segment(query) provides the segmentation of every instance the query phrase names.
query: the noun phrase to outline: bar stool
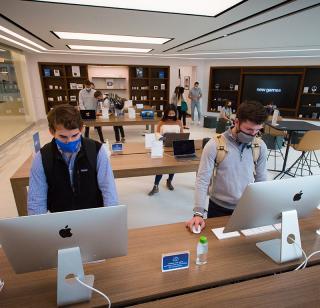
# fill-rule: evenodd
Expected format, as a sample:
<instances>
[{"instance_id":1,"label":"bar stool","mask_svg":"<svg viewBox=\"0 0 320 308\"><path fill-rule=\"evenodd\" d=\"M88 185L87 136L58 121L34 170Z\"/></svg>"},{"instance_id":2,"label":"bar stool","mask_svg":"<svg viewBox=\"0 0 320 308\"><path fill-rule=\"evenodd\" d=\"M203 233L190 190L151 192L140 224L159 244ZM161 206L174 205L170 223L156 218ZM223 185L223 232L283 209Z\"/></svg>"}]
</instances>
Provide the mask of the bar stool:
<instances>
[{"instance_id":1,"label":"bar stool","mask_svg":"<svg viewBox=\"0 0 320 308\"><path fill-rule=\"evenodd\" d=\"M284 155L282 151L282 146L283 148L285 138L287 133L285 131L281 131L273 128L268 125L265 125L264 129L264 133L262 136L263 141L266 143L267 148L269 151L267 158L268 161L270 157L274 157L274 169L270 169L268 170L275 171L281 171L276 169L277 162L277 158L282 158L283 161L284 159ZM279 115L278 120L280 121L283 119Z\"/></svg>"},{"instance_id":2,"label":"bar stool","mask_svg":"<svg viewBox=\"0 0 320 308\"><path fill-rule=\"evenodd\" d=\"M300 139L299 143L290 145L297 151L301 151L302 152L298 159L288 168L288 172L296 166L295 172L294 172L293 176L296 176L298 170L300 170L300 176L303 176L303 171L307 171L309 175L313 175L311 168L316 167L320 168L320 164L318 159L314 151L320 150L320 130L313 130L305 133L303 137ZM311 165L313 161L316 165ZM305 165L307 168L306 170Z\"/></svg>"}]
</instances>

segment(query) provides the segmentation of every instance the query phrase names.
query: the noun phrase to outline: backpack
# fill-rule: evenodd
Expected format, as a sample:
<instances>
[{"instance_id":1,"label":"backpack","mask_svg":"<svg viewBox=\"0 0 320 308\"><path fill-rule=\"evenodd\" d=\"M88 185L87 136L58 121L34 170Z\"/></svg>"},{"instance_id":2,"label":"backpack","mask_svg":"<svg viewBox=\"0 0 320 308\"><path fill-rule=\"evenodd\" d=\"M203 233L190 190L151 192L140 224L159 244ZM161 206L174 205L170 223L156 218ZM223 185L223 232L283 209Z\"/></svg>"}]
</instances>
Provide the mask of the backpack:
<instances>
[{"instance_id":1,"label":"backpack","mask_svg":"<svg viewBox=\"0 0 320 308\"><path fill-rule=\"evenodd\" d=\"M181 111L186 112L188 110L188 106L186 102L183 100L182 99L181 106Z\"/></svg>"},{"instance_id":2,"label":"backpack","mask_svg":"<svg viewBox=\"0 0 320 308\"><path fill-rule=\"evenodd\" d=\"M225 138L222 134L219 134L212 137L215 141L217 146L217 153L215 161L215 164L214 175L216 175L216 168L218 168L219 164L223 161L226 156L228 152L228 150ZM251 144L254 166L255 168L260 154L260 150L262 139L255 136ZM256 171L254 167L254 176L255 174L256 176Z\"/></svg>"}]
</instances>

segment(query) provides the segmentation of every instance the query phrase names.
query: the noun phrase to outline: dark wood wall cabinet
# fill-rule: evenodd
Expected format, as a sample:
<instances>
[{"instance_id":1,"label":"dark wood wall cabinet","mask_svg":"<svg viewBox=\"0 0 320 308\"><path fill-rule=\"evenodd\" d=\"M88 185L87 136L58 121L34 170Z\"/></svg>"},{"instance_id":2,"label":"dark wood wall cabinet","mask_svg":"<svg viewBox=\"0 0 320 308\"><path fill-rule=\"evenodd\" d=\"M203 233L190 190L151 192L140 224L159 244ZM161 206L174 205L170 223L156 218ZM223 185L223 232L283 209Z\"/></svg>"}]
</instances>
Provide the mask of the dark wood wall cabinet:
<instances>
[{"instance_id":1,"label":"dark wood wall cabinet","mask_svg":"<svg viewBox=\"0 0 320 308\"><path fill-rule=\"evenodd\" d=\"M286 100L282 100L282 104L277 106L282 116L315 120L320 118L320 66L312 66L308 67L296 66L288 66L284 67L210 67L210 74L208 100L208 112L217 112L224 103L226 99L232 101L232 107L235 111L241 101L247 98L251 99L250 94L254 99L258 99L265 104L274 100L277 95L286 95ZM268 81L271 85L279 83L282 86L276 87L268 87ZM272 93L272 91L279 91L279 93ZM268 96L266 91L271 91ZM253 87L255 93L251 92Z\"/></svg>"},{"instance_id":2,"label":"dark wood wall cabinet","mask_svg":"<svg viewBox=\"0 0 320 308\"><path fill-rule=\"evenodd\" d=\"M39 63L39 69L46 112L48 113L55 105L68 103L73 105L77 105L79 91L84 87L84 83L88 78L88 66L91 64L47 63ZM145 105L155 106L157 110L162 110L165 105L169 103L170 66L137 66L127 66L129 71L129 97L126 99L131 99L134 105L138 103Z\"/></svg>"},{"instance_id":3,"label":"dark wood wall cabinet","mask_svg":"<svg viewBox=\"0 0 320 308\"><path fill-rule=\"evenodd\" d=\"M170 71L170 67L166 66L129 66L129 88L130 92L129 97L135 105L137 103L144 104L156 107L156 110L162 110L165 105L169 103L169 99Z\"/></svg>"}]
</instances>

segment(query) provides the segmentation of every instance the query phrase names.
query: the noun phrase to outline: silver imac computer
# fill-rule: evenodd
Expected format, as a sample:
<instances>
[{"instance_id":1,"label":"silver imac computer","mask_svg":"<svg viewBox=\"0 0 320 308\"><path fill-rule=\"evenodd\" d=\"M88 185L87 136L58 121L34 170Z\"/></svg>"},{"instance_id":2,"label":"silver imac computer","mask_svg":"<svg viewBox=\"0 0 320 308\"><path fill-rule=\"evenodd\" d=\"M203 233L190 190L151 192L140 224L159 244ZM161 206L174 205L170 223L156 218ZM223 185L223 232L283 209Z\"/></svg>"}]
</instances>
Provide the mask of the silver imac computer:
<instances>
[{"instance_id":1,"label":"silver imac computer","mask_svg":"<svg viewBox=\"0 0 320 308\"><path fill-rule=\"evenodd\" d=\"M4 219L0 219L0 242L15 273L24 273L57 267L57 306L90 300L92 292L73 278L67 280L66 277L75 276L92 287L94 279L93 275L84 276L83 263L127 255L127 208L124 204L116 206L104 207L72 211Z\"/></svg>"},{"instance_id":2,"label":"silver imac computer","mask_svg":"<svg viewBox=\"0 0 320 308\"><path fill-rule=\"evenodd\" d=\"M319 186L320 180L320 176L308 176L297 178L260 182L249 184L245 190L226 226L223 232L229 232L271 225L281 222L281 238L271 240L263 242L257 243L257 247L276 262L281 263L301 258L302 254L301 248L301 243L298 219L309 216L317 207L320 203L320 191Z\"/></svg>"}]
</instances>

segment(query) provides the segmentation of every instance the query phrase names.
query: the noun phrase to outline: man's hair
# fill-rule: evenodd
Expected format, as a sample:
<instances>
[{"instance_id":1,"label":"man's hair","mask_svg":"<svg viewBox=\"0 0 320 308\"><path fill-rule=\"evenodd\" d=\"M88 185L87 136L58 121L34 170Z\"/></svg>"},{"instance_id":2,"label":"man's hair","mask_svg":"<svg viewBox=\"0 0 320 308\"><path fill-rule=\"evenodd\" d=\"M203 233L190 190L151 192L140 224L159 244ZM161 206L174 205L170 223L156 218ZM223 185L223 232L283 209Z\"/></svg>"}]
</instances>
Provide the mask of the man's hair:
<instances>
[{"instance_id":1,"label":"man's hair","mask_svg":"<svg viewBox=\"0 0 320 308\"><path fill-rule=\"evenodd\" d=\"M199 85L199 81L198 83L197 81L193 84L197 85L195 84Z\"/></svg>"},{"instance_id":2,"label":"man's hair","mask_svg":"<svg viewBox=\"0 0 320 308\"><path fill-rule=\"evenodd\" d=\"M48 114L47 117L48 121L49 129L54 132L56 131L57 126L62 125L66 130L81 129L83 125L83 123L79 110L75 107L71 105L65 104L54 107Z\"/></svg>"},{"instance_id":3,"label":"man's hair","mask_svg":"<svg viewBox=\"0 0 320 308\"><path fill-rule=\"evenodd\" d=\"M245 102L241 103L237 110L236 116L241 124L241 122L249 121L253 122L257 124L262 124L266 121L267 117L267 113L264 107L260 102L256 101L243 101Z\"/></svg>"},{"instance_id":4,"label":"man's hair","mask_svg":"<svg viewBox=\"0 0 320 308\"><path fill-rule=\"evenodd\" d=\"M84 84L86 85L84 86L91 86L92 82L90 80L86 80Z\"/></svg>"},{"instance_id":5,"label":"man's hair","mask_svg":"<svg viewBox=\"0 0 320 308\"><path fill-rule=\"evenodd\" d=\"M98 98L98 97L103 95L101 91L97 90L94 94L94 97L97 98Z\"/></svg>"}]
</instances>

